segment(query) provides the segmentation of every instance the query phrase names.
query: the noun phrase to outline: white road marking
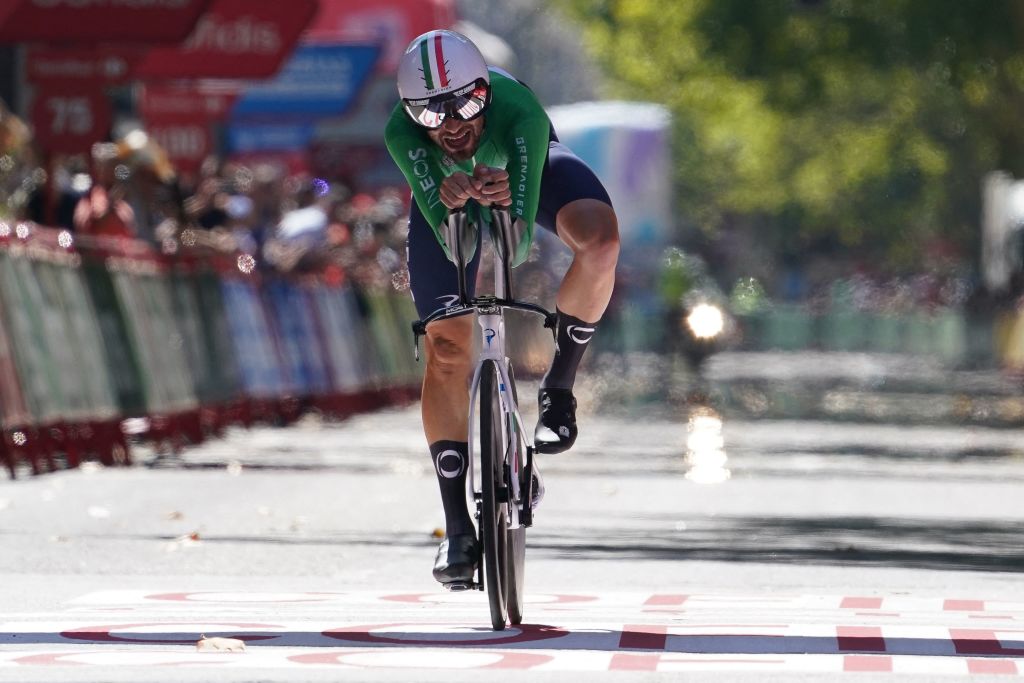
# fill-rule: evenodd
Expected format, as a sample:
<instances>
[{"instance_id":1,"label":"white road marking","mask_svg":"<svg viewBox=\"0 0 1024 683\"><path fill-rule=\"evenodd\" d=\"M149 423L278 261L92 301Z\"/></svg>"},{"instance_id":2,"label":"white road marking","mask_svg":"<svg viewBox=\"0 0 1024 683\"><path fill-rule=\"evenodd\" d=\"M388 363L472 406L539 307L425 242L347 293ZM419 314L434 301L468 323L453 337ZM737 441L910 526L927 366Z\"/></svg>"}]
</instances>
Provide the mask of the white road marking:
<instances>
[{"instance_id":1,"label":"white road marking","mask_svg":"<svg viewBox=\"0 0 1024 683\"><path fill-rule=\"evenodd\" d=\"M89 593L70 602L65 612L11 615L0 626L0 668L54 666L209 666L215 668L284 668L307 667L461 669L491 668L585 672L589 671L864 672L935 675L1024 675L1024 603L967 597L860 595L796 595L647 593L533 594L527 597L527 624L496 633L488 627L486 597L482 593L324 592L153 591L117 590ZM245 639L246 653L196 653L193 646L201 635Z\"/></svg>"}]
</instances>

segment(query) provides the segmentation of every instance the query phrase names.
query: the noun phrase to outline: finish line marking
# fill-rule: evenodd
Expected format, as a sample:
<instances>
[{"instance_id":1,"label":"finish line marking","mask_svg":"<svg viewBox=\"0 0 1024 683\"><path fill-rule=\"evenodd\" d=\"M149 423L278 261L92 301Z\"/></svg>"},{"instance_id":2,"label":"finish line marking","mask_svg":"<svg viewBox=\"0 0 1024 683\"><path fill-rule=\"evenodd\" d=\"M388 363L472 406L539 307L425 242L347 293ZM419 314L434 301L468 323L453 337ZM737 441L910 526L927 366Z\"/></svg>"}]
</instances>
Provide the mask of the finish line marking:
<instances>
[{"instance_id":1,"label":"finish line marking","mask_svg":"<svg viewBox=\"0 0 1024 683\"><path fill-rule=\"evenodd\" d=\"M526 601L529 624L494 633L487 625L484 594L365 592L114 591L93 592L71 601L66 612L12 616L0 624L0 669L61 666L261 668L383 668L686 672L690 671L843 672L970 675L975 674L1024 675L1024 603L973 598L936 598L915 596L827 595L766 596L729 594L659 593L531 594ZM201 635L238 638L247 644L245 653L197 653L194 645Z\"/></svg>"}]
</instances>

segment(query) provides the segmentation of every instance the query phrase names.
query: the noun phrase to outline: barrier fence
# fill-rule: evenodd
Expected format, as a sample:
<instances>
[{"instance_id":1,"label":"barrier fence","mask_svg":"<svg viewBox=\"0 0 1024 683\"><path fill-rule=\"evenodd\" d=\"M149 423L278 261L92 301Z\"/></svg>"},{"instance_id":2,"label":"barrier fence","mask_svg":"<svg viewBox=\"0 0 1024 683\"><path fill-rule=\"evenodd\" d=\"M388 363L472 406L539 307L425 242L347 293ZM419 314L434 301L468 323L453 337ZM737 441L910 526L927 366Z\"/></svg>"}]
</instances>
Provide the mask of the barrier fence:
<instances>
[{"instance_id":1,"label":"barrier fence","mask_svg":"<svg viewBox=\"0 0 1024 683\"><path fill-rule=\"evenodd\" d=\"M232 255L183 253L167 256L138 241L96 238L75 240L70 233L22 223L15 225L0 222L0 456L12 478L24 463L35 473L76 466L89 457L108 465L131 463L131 444L145 438L167 452L220 435L228 425L286 424L311 408L337 418L416 397L421 371L412 357L410 325L416 314L407 295L394 292L372 292L310 275L288 276L257 273Z\"/></svg>"},{"instance_id":2,"label":"barrier fence","mask_svg":"<svg viewBox=\"0 0 1024 683\"><path fill-rule=\"evenodd\" d=\"M945 309L892 312L868 312L839 307L814 312L804 305L776 303L756 313L735 316L735 326L724 343L724 348L745 351L802 351L807 350L896 354L930 358L949 368L988 368L1004 370L1016 374L1024 372L1024 309L976 312L960 309ZM595 344L601 350L616 352L667 352L671 347L670 342L682 326L682 314L669 318L661 311L627 305L605 317Z\"/></svg>"},{"instance_id":3,"label":"barrier fence","mask_svg":"<svg viewBox=\"0 0 1024 683\"><path fill-rule=\"evenodd\" d=\"M743 349L753 349L851 351L904 354L933 358L950 367L977 365L1010 367L1009 356L1013 344L1006 344L999 332L1000 318L990 314L973 317L960 310L915 311L896 314L865 312L839 307L817 315L798 305L778 304L760 313L744 316L739 320L743 330Z\"/></svg>"}]
</instances>

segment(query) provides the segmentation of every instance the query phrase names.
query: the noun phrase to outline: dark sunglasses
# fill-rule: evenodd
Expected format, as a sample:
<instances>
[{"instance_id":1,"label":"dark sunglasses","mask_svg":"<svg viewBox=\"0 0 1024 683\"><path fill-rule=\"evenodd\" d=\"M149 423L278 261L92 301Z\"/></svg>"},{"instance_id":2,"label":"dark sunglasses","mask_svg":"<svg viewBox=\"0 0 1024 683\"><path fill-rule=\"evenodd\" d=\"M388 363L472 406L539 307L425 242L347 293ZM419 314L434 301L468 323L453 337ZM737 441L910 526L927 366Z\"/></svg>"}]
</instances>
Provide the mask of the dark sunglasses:
<instances>
[{"instance_id":1,"label":"dark sunglasses","mask_svg":"<svg viewBox=\"0 0 1024 683\"><path fill-rule=\"evenodd\" d=\"M450 116L463 121L470 121L481 115L489 105L491 90L486 81L478 80L456 91L433 98L415 100L403 99L402 103L406 112L418 125L430 129L440 128L445 119Z\"/></svg>"}]
</instances>

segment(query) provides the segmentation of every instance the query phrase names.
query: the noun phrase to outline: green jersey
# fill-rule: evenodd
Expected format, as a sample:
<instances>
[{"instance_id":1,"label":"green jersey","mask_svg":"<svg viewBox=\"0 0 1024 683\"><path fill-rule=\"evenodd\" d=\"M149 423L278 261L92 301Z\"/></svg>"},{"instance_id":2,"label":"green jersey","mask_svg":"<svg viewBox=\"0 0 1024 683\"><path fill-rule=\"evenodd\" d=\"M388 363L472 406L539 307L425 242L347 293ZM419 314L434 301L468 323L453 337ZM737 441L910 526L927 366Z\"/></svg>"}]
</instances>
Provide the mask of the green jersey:
<instances>
[{"instance_id":1,"label":"green jersey","mask_svg":"<svg viewBox=\"0 0 1024 683\"><path fill-rule=\"evenodd\" d=\"M491 100L477 149L473 157L457 163L429 138L426 130L413 122L398 103L394 109L385 128L385 141L391 155L409 183L418 206L446 250L439 228L448 213L440 199L439 186L444 178L460 171L471 175L477 163L508 171L512 201L510 212L521 236L512 261L514 267L526 259L532 239L534 222L538 206L541 177L546 160L551 130L550 121L533 93L523 84L501 72L490 69Z\"/></svg>"}]
</instances>

